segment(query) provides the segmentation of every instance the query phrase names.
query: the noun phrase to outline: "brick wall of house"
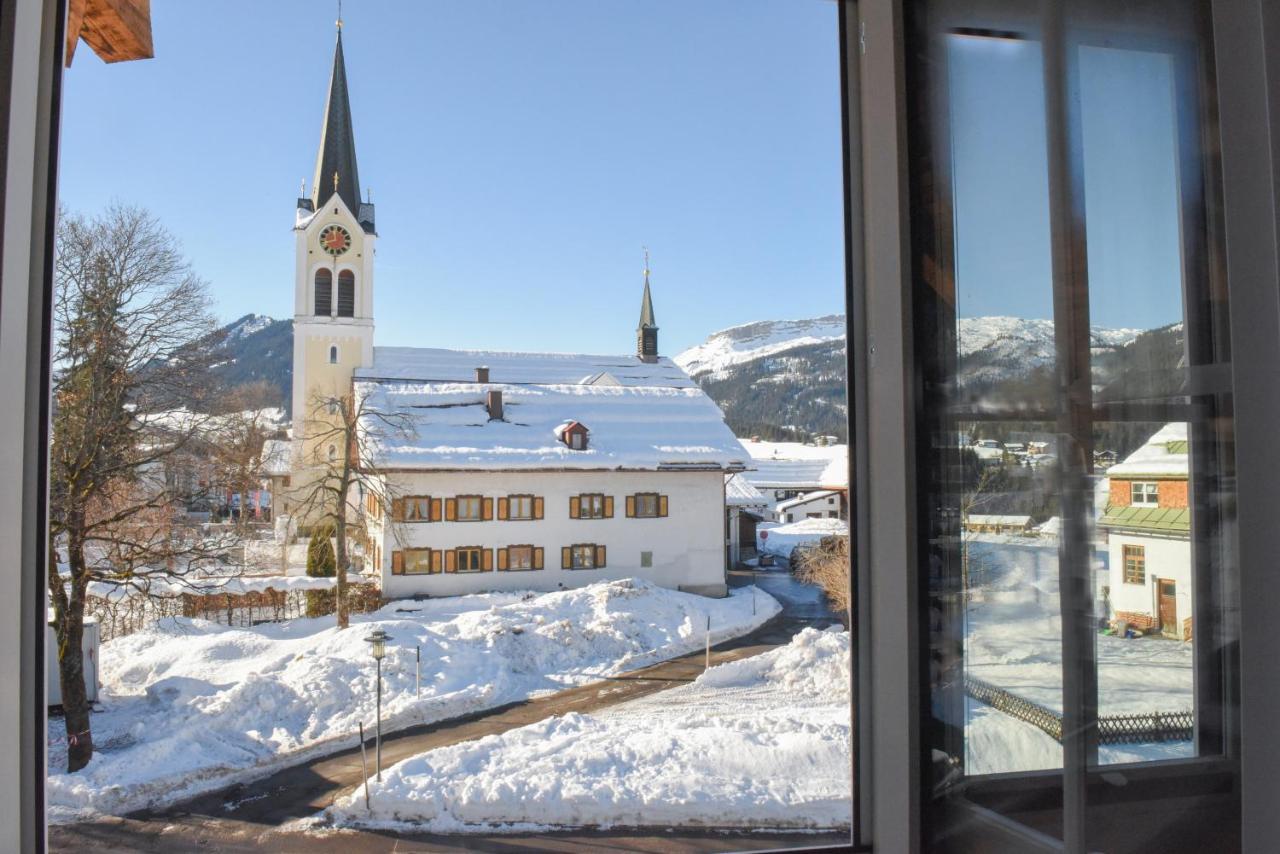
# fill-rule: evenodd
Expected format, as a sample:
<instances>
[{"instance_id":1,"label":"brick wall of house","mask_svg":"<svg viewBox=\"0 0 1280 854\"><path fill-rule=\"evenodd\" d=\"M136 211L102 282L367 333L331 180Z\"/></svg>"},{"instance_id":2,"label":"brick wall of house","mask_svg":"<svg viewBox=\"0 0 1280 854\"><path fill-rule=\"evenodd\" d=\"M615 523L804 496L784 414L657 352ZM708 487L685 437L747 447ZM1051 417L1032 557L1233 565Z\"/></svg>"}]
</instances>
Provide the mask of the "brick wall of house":
<instances>
[{"instance_id":1,"label":"brick wall of house","mask_svg":"<svg viewBox=\"0 0 1280 854\"><path fill-rule=\"evenodd\" d=\"M1184 508L1188 506L1188 480L1178 480L1163 480L1157 481L1159 508ZM1131 506L1132 486L1133 478L1110 478L1109 505L1115 507Z\"/></svg>"},{"instance_id":2,"label":"brick wall of house","mask_svg":"<svg viewBox=\"0 0 1280 854\"><path fill-rule=\"evenodd\" d=\"M1150 629L1155 627L1157 623L1156 619L1153 615L1144 613L1124 611L1117 611L1115 615L1115 619L1127 622L1132 628L1145 630Z\"/></svg>"},{"instance_id":3,"label":"brick wall of house","mask_svg":"<svg viewBox=\"0 0 1280 854\"><path fill-rule=\"evenodd\" d=\"M1158 482L1158 496L1159 506L1163 508L1184 508L1188 506L1188 480L1167 480Z\"/></svg>"}]
</instances>

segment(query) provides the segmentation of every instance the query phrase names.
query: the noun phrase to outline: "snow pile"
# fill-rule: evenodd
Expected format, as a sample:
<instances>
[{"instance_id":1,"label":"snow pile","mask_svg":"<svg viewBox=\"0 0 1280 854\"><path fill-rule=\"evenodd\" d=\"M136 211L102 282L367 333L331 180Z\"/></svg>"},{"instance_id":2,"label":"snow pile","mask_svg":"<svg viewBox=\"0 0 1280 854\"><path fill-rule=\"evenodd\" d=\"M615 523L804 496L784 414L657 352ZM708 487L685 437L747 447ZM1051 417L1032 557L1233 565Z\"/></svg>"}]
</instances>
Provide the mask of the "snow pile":
<instances>
[{"instance_id":1,"label":"snow pile","mask_svg":"<svg viewBox=\"0 0 1280 854\"><path fill-rule=\"evenodd\" d=\"M967 541L969 573L973 583L967 614L966 673L1059 713L1062 709L1062 625L1058 587L1058 554L1056 541L993 542L975 539ZM1156 712L1176 712L1193 709L1193 644L1153 637L1129 640L1100 634L1096 639L1100 716ZM976 773L1061 767L1061 747L1043 732L971 699L965 722L970 771ZM1164 744L1103 747L1102 762L1136 761L1135 757L1159 758L1192 755L1191 742L1172 742Z\"/></svg>"},{"instance_id":2,"label":"snow pile","mask_svg":"<svg viewBox=\"0 0 1280 854\"><path fill-rule=\"evenodd\" d=\"M834 536L847 536L849 532L848 523L840 519L820 518L818 519L804 519L793 523L781 524L760 524L757 529L757 547L760 552L782 557L789 559L793 550L799 546L816 543L827 537Z\"/></svg>"},{"instance_id":3,"label":"snow pile","mask_svg":"<svg viewBox=\"0 0 1280 854\"><path fill-rule=\"evenodd\" d=\"M355 616L350 630L337 631L332 617L237 629L192 619L164 619L154 628L104 644L101 654L102 711L92 716L93 736L99 752L81 773L50 775L46 788L53 818L65 820L83 812L117 813L166 803L273 771L309 755L354 746L359 722L374 723L375 669L365 637L379 627L391 636L384 664L384 730L451 718L598 679L702 648L708 615L716 643L762 625L781 609L775 599L757 591L754 616L750 589L735 590L730 598L716 600L661 588L641 580L626 579L545 595L500 593L389 604L375 614ZM62 721L50 726L50 768L63 767ZM415 645L422 648L422 695L415 699Z\"/></svg>"},{"instance_id":4,"label":"snow pile","mask_svg":"<svg viewBox=\"0 0 1280 854\"><path fill-rule=\"evenodd\" d=\"M661 826L760 827L807 829L848 827L851 820L851 791L849 634L805 628L789 645L758 656L713 667L692 684L621 705L601 714L555 717L502 734L419 754L384 771L382 784L370 782L371 811L366 810L362 789L338 801L326 814L336 824L372 826L412 825L416 829L439 832L566 827Z\"/></svg>"}]
</instances>

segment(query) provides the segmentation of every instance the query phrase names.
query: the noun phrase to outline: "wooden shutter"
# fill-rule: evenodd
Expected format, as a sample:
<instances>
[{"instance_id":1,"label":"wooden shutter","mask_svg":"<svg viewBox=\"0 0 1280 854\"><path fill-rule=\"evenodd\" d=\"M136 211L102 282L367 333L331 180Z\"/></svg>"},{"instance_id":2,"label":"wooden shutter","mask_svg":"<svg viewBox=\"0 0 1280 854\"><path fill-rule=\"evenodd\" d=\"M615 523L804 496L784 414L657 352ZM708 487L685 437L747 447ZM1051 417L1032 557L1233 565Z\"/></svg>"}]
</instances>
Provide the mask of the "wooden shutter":
<instances>
[{"instance_id":1,"label":"wooden shutter","mask_svg":"<svg viewBox=\"0 0 1280 854\"><path fill-rule=\"evenodd\" d=\"M494 566L493 553L493 549L482 549L482 556L481 567L482 571L492 571Z\"/></svg>"},{"instance_id":2,"label":"wooden shutter","mask_svg":"<svg viewBox=\"0 0 1280 854\"><path fill-rule=\"evenodd\" d=\"M497 551L497 569L501 571L507 570L509 566L508 559L508 548L499 548Z\"/></svg>"},{"instance_id":3,"label":"wooden shutter","mask_svg":"<svg viewBox=\"0 0 1280 854\"><path fill-rule=\"evenodd\" d=\"M456 572L457 564L457 556L455 550L450 550L445 553L445 572L452 573Z\"/></svg>"},{"instance_id":4,"label":"wooden shutter","mask_svg":"<svg viewBox=\"0 0 1280 854\"><path fill-rule=\"evenodd\" d=\"M572 565L571 547L562 547L562 569L570 569Z\"/></svg>"},{"instance_id":5,"label":"wooden shutter","mask_svg":"<svg viewBox=\"0 0 1280 854\"><path fill-rule=\"evenodd\" d=\"M581 517L580 496L571 496L569 500L569 514L571 519L577 519Z\"/></svg>"},{"instance_id":6,"label":"wooden shutter","mask_svg":"<svg viewBox=\"0 0 1280 854\"><path fill-rule=\"evenodd\" d=\"M486 497L482 499L481 517L483 521L491 521L494 517L494 503L492 498Z\"/></svg>"},{"instance_id":7,"label":"wooden shutter","mask_svg":"<svg viewBox=\"0 0 1280 854\"><path fill-rule=\"evenodd\" d=\"M498 499L497 504L497 518L500 520L509 520L509 498L503 497Z\"/></svg>"},{"instance_id":8,"label":"wooden shutter","mask_svg":"<svg viewBox=\"0 0 1280 854\"><path fill-rule=\"evenodd\" d=\"M544 499L541 497L534 497L533 502L533 518L539 520L544 518Z\"/></svg>"},{"instance_id":9,"label":"wooden shutter","mask_svg":"<svg viewBox=\"0 0 1280 854\"><path fill-rule=\"evenodd\" d=\"M626 498L626 518L634 518L636 511L636 503L635 496L629 494Z\"/></svg>"},{"instance_id":10,"label":"wooden shutter","mask_svg":"<svg viewBox=\"0 0 1280 854\"><path fill-rule=\"evenodd\" d=\"M440 573L442 570L442 552L439 550L431 550L431 558L430 571L433 573Z\"/></svg>"},{"instance_id":11,"label":"wooden shutter","mask_svg":"<svg viewBox=\"0 0 1280 854\"><path fill-rule=\"evenodd\" d=\"M603 500L604 504L604 518L612 518L614 513L614 500L612 496L605 496Z\"/></svg>"},{"instance_id":12,"label":"wooden shutter","mask_svg":"<svg viewBox=\"0 0 1280 854\"><path fill-rule=\"evenodd\" d=\"M455 521L456 517L457 507L455 498L447 498L444 502L445 521Z\"/></svg>"},{"instance_id":13,"label":"wooden shutter","mask_svg":"<svg viewBox=\"0 0 1280 854\"><path fill-rule=\"evenodd\" d=\"M665 494L658 497L658 517L666 517L668 514L668 498Z\"/></svg>"},{"instance_id":14,"label":"wooden shutter","mask_svg":"<svg viewBox=\"0 0 1280 854\"><path fill-rule=\"evenodd\" d=\"M431 521L436 522L441 521L442 515L442 501L438 497L430 500L430 515Z\"/></svg>"},{"instance_id":15,"label":"wooden shutter","mask_svg":"<svg viewBox=\"0 0 1280 854\"><path fill-rule=\"evenodd\" d=\"M544 549L541 547L535 547L533 550L533 568L540 570L544 568Z\"/></svg>"},{"instance_id":16,"label":"wooden shutter","mask_svg":"<svg viewBox=\"0 0 1280 854\"><path fill-rule=\"evenodd\" d=\"M402 551L396 550L392 552L392 575L402 575L404 572L404 555Z\"/></svg>"},{"instance_id":17,"label":"wooden shutter","mask_svg":"<svg viewBox=\"0 0 1280 854\"><path fill-rule=\"evenodd\" d=\"M393 519L398 522L404 521L404 498L397 498L393 500Z\"/></svg>"},{"instance_id":18,"label":"wooden shutter","mask_svg":"<svg viewBox=\"0 0 1280 854\"><path fill-rule=\"evenodd\" d=\"M595 568L606 567L606 547L603 545L597 545L595 548Z\"/></svg>"}]
</instances>

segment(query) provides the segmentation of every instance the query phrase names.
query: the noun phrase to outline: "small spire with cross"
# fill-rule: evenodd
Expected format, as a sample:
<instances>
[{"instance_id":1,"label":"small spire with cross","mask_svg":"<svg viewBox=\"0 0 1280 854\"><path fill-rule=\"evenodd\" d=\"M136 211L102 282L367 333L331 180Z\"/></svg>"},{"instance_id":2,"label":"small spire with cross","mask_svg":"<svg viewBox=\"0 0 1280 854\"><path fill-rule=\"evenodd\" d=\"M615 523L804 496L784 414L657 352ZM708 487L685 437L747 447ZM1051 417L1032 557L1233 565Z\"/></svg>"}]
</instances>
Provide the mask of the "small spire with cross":
<instances>
[{"instance_id":1,"label":"small spire with cross","mask_svg":"<svg viewBox=\"0 0 1280 854\"><path fill-rule=\"evenodd\" d=\"M336 27L340 34L340 32L343 26L342 11L342 0L338 0L337 7L338 5L338 13L336 23Z\"/></svg>"}]
</instances>

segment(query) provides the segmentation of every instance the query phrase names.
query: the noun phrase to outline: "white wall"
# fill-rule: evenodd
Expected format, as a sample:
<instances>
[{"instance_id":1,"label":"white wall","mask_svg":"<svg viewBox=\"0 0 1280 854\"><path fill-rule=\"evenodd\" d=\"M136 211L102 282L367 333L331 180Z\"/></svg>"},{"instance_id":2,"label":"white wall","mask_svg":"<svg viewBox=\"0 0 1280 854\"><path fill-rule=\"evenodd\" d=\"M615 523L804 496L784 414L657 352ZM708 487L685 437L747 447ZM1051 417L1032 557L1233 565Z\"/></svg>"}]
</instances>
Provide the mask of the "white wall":
<instances>
[{"instance_id":1,"label":"white wall","mask_svg":"<svg viewBox=\"0 0 1280 854\"><path fill-rule=\"evenodd\" d=\"M476 493L496 500L510 494L532 494L544 498L544 519L526 521L404 523L385 527L381 535L383 592L390 599L420 594L455 595L480 591L522 589L553 590L626 577L642 577L667 588L682 588L720 595L725 586L723 476L720 471L701 472L480 472L398 473L388 476L395 494L443 497ZM391 552L409 547L448 549L461 546L502 547L514 544L531 544L545 549L544 570L425 575L391 575ZM561 570L561 547L579 543L592 543L607 546L606 568L593 570ZM614 497L614 516L610 519L570 519L569 497L582 493L602 493ZM667 518L626 518L626 496L638 492L657 492L668 497ZM641 551L653 552L652 567L641 568Z\"/></svg>"},{"instance_id":2,"label":"white wall","mask_svg":"<svg viewBox=\"0 0 1280 854\"><path fill-rule=\"evenodd\" d=\"M1160 538L1112 532L1109 539L1110 599L1113 611L1126 611L1156 616L1158 612L1157 593L1154 580L1158 578L1172 580L1177 584L1177 619L1180 627L1183 620L1191 616L1192 575L1191 570L1191 545L1188 539ZM1126 544L1145 547L1146 568L1144 585L1124 583L1124 565L1123 548Z\"/></svg>"},{"instance_id":3,"label":"white wall","mask_svg":"<svg viewBox=\"0 0 1280 854\"><path fill-rule=\"evenodd\" d=\"M808 517L808 513L820 513L822 518L841 518L841 498L839 494L819 496L776 511L779 522L789 522L800 521ZM832 512L836 516L829 516Z\"/></svg>"}]
</instances>

